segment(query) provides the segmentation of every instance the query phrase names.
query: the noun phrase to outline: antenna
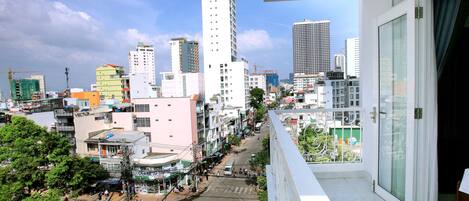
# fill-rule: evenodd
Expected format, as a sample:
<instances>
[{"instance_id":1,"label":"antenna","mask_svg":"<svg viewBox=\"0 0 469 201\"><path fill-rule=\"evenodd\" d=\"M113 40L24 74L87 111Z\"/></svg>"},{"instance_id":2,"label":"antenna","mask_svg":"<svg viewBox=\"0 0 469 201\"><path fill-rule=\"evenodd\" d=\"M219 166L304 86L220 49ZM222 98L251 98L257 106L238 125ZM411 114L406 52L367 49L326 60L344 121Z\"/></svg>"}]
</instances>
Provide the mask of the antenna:
<instances>
[{"instance_id":1,"label":"antenna","mask_svg":"<svg viewBox=\"0 0 469 201\"><path fill-rule=\"evenodd\" d=\"M66 82L66 89L69 90L70 88L69 72L69 67L67 67L65 68Z\"/></svg>"}]
</instances>

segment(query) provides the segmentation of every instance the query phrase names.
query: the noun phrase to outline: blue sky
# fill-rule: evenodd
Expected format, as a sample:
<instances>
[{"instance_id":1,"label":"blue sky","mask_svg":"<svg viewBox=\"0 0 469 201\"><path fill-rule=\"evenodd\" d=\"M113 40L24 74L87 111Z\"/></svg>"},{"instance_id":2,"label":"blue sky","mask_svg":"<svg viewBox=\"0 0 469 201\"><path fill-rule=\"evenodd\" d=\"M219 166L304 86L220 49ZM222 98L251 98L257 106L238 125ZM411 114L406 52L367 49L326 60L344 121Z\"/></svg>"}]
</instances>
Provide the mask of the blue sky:
<instances>
[{"instance_id":1,"label":"blue sky","mask_svg":"<svg viewBox=\"0 0 469 201\"><path fill-rule=\"evenodd\" d=\"M168 43L171 38L182 36L202 41L201 5L199 0L67 0L61 1L27 0L12 1L0 0L0 88L5 95L9 92L5 72L8 67L19 70L31 70L43 72L46 76L46 82L48 90L58 90L65 87L65 80L63 73L65 65L71 67L72 86L86 88L95 81L94 69L100 64L111 63L128 66L127 53L140 41L152 43L157 50L156 63L157 72L170 70L170 55ZM239 54L247 59L249 63L267 67L277 70L281 78L286 78L292 70L292 48L291 29L293 23L305 19L318 20L331 19L331 55L344 51L345 38L358 36L358 0L306 0L265 3L261 0L237 0L237 26Z\"/></svg>"}]
</instances>

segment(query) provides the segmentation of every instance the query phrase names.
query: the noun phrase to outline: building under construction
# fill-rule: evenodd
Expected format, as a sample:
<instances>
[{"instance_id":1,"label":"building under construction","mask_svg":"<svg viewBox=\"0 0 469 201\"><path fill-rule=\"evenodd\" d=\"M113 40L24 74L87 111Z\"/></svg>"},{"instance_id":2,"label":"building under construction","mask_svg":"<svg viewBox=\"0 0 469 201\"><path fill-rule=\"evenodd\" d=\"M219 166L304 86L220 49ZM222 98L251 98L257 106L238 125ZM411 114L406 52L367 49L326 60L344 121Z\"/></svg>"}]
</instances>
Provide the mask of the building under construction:
<instances>
[{"instance_id":1,"label":"building under construction","mask_svg":"<svg viewBox=\"0 0 469 201\"><path fill-rule=\"evenodd\" d=\"M39 80L33 79L14 79L10 81L11 98L15 101L26 101L36 99L40 99L40 92L41 92Z\"/></svg>"}]
</instances>

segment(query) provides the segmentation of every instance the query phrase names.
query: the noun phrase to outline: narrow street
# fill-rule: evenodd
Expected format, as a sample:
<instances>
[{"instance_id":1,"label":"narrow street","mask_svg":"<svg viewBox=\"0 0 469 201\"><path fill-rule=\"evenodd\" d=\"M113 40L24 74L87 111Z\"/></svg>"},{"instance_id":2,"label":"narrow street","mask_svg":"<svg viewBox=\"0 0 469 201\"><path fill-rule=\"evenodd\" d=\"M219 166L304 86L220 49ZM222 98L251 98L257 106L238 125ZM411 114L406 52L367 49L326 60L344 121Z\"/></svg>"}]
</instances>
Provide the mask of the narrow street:
<instances>
[{"instance_id":1,"label":"narrow street","mask_svg":"<svg viewBox=\"0 0 469 201\"><path fill-rule=\"evenodd\" d=\"M193 199L197 201L217 201L222 200L226 201L237 200L258 200L257 195L256 187L254 183L250 182L247 178L241 177L223 176L224 163L232 158L234 161L234 171L238 172L240 168L250 170L249 161L251 154L256 153L262 149L262 139L268 135L268 127L264 125L261 130L262 133L247 137L243 142L243 144L233 150L242 150L238 153L231 153L225 157L222 163L213 170L214 175L219 171L221 176L211 176L209 178L207 189L200 197Z\"/></svg>"}]
</instances>

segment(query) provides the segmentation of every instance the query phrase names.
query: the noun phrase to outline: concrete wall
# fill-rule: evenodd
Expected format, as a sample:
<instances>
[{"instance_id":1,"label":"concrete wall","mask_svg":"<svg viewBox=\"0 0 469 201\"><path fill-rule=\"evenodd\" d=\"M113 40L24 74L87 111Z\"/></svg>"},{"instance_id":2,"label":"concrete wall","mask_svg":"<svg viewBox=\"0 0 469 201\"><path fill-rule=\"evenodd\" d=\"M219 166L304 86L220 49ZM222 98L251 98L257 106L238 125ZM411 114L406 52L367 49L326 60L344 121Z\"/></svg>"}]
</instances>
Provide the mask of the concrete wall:
<instances>
[{"instance_id":1,"label":"concrete wall","mask_svg":"<svg viewBox=\"0 0 469 201\"><path fill-rule=\"evenodd\" d=\"M76 146L76 153L80 155L86 155L87 153L87 146L85 142L84 141L89 138L89 133L92 132L111 128L112 125L108 123L108 120L95 120L96 115L92 114L86 115L75 114L74 119L75 130Z\"/></svg>"},{"instance_id":2,"label":"concrete wall","mask_svg":"<svg viewBox=\"0 0 469 201\"><path fill-rule=\"evenodd\" d=\"M129 112L113 112L112 115L112 122L113 120L112 127L115 128L123 128L125 132L126 131L131 131L135 130L134 121L134 117L133 113Z\"/></svg>"},{"instance_id":3,"label":"concrete wall","mask_svg":"<svg viewBox=\"0 0 469 201\"><path fill-rule=\"evenodd\" d=\"M188 148L194 143L198 143L197 138L196 100L186 97L182 98L162 98L140 99L135 99L134 104L149 104L150 110L149 112L135 112L136 117L150 117L150 127L138 127L137 130L145 132L151 132L151 142L152 152L167 153L179 153Z\"/></svg>"}]
</instances>

